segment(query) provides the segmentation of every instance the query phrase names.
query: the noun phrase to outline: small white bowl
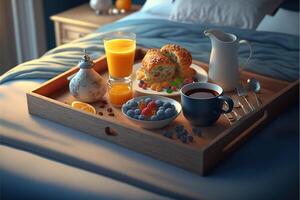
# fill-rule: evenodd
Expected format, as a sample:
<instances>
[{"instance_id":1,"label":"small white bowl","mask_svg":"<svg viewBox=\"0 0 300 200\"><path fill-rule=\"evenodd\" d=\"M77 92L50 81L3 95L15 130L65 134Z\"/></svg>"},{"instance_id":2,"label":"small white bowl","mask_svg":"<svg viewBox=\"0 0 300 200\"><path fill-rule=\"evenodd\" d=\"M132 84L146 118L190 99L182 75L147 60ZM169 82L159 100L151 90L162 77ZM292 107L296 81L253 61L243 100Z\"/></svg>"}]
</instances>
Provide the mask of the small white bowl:
<instances>
[{"instance_id":1,"label":"small white bowl","mask_svg":"<svg viewBox=\"0 0 300 200\"><path fill-rule=\"evenodd\" d=\"M154 100L161 100L165 102L169 102L173 105L174 105L177 112L177 114L172 116L172 117L162 120L152 121L144 120L140 120L133 118L129 116L125 113L123 111L123 106L121 109L122 112L125 117L126 117L135 124L136 124L146 129L157 129L162 128L166 126L176 119L179 114L180 114L182 109L181 104L177 101L173 99L161 96L152 95L148 96L142 96L134 98L128 101L134 100L138 101L142 99L148 98L148 97Z\"/></svg>"}]
</instances>

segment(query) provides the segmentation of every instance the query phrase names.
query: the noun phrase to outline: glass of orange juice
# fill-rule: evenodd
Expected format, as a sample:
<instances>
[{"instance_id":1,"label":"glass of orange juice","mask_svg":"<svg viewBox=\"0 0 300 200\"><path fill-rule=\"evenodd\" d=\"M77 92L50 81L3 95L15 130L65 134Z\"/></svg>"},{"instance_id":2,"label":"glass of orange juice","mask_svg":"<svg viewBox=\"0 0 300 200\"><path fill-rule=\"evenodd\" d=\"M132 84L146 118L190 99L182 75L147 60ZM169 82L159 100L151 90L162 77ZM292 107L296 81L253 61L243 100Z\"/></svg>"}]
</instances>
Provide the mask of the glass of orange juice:
<instances>
[{"instance_id":1,"label":"glass of orange juice","mask_svg":"<svg viewBox=\"0 0 300 200\"><path fill-rule=\"evenodd\" d=\"M108 92L109 100L112 105L116 107L120 107L129 100L133 97L131 82L130 80L125 81L121 81L111 80L112 79L108 80Z\"/></svg>"},{"instance_id":2,"label":"glass of orange juice","mask_svg":"<svg viewBox=\"0 0 300 200\"><path fill-rule=\"evenodd\" d=\"M111 103L115 106L120 106L128 100L132 98L131 77L133 69L134 60L136 47L136 36L134 33L120 32L113 32L107 34L104 38L104 44L108 67L109 76L109 80L108 82L109 86L109 90L108 92Z\"/></svg>"}]
</instances>

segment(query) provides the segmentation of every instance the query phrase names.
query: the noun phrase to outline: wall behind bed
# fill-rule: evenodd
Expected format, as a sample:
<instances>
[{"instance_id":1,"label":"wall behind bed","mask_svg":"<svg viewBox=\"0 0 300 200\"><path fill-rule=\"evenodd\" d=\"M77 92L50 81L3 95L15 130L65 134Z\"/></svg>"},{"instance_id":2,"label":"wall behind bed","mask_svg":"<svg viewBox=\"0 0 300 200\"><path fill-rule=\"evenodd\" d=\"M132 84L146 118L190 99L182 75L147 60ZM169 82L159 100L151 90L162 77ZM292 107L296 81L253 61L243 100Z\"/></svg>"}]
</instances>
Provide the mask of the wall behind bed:
<instances>
[{"instance_id":1,"label":"wall behind bed","mask_svg":"<svg viewBox=\"0 0 300 200\"><path fill-rule=\"evenodd\" d=\"M69 9L80 5L85 3L89 3L89 0L74 0L70 1L56 0L43 0L44 19L45 23L46 34L47 44L47 49L49 50L55 47L55 37L54 26L53 21L50 20L50 16ZM141 5L147 0L132 0L132 3Z\"/></svg>"}]
</instances>

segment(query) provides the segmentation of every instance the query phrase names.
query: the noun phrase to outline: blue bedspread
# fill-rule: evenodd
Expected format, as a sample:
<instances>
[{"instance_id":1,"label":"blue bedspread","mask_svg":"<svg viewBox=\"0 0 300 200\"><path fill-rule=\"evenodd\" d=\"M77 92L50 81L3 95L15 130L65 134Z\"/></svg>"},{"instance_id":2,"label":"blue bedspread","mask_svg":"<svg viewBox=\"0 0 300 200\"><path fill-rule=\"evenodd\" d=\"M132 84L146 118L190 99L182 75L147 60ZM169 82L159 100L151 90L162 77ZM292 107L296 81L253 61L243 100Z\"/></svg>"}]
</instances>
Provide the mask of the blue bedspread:
<instances>
[{"instance_id":1,"label":"blue bedspread","mask_svg":"<svg viewBox=\"0 0 300 200\"><path fill-rule=\"evenodd\" d=\"M51 78L68 69L76 65L82 54L84 48L91 54L92 58L96 58L104 54L103 44L102 39L104 34L111 31L118 30L135 32L137 35L137 42L139 46L150 48L160 48L163 44L170 43L176 43L188 48L191 52L194 59L208 62L211 48L211 43L209 39L203 35L203 31L209 28L219 28L231 33L235 34L241 39L245 39L250 41L252 45L254 53L252 58L245 69L280 79L292 81L298 79L299 73L299 37L285 34L266 32L259 32L226 27L215 27L207 25L195 24L185 24L156 19L141 20L134 20L122 21L107 25L99 29L94 33L86 37L61 46L49 51L39 59L33 60L19 65L6 73L0 77L0 83L11 80L29 78ZM241 46L239 51L240 59L240 63L243 63L249 54L247 46Z\"/></svg>"}]
</instances>

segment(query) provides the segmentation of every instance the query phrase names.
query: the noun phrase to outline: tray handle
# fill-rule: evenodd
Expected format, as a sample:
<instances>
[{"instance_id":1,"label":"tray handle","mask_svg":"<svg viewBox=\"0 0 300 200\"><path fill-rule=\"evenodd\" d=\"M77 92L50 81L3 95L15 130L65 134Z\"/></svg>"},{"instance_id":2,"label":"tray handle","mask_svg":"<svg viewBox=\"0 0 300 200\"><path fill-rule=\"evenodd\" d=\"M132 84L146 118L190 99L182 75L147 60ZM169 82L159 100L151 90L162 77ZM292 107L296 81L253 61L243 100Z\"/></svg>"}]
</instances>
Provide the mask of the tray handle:
<instances>
[{"instance_id":1,"label":"tray handle","mask_svg":"<svg viewBox=\"0 0 300 200\"><path fill-rule=\"evenodd\" d=\"M268 110L261 110L260 112L249 114L246 119L244 119L247 123L237 123L213 141L212 144L205 148L203 152L204 165L203 168L204 174L208 171L220 161L224 159L228 154L234 150L250 137L252 134L262 128L267 121L269 114Z\"/></svg>"},{"instance_id":2,"label":"tray handle","mask_svg":"<svg viewBox=\"0 0 300 200\"><path fill-rule=\"evenodd\" d=\"M223 159L231 152L235 149L243 142L247 139L255 132L264 127L264 125L270 121L283 111L286 107L299 102L299 80L296 80L288 86L279 92L271 99L259 108L259 110L251 113L246 116L213 140L208 146L203 149L203 173L206 173L221 160Z\"/></svg>"},{"instance_id":3,"label":"tray handle","mask_svg":"<svg viewBox=\"0 0 300 200\"><path fill-rule=\"evenodd\" d=\"M243 132L232 141L228 143L222 148L222 152L226 154L229 153L242 143L247 137L247 136L251 136L249 135L253 130L257 130L259 126L263 124L267 119L269 114L268 111L265 110L263 113L263 115L251 126Z\"/></svg>"}]
</instances>

